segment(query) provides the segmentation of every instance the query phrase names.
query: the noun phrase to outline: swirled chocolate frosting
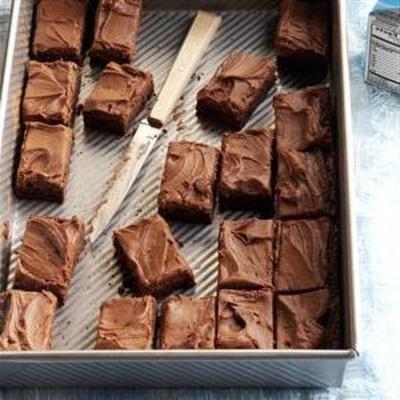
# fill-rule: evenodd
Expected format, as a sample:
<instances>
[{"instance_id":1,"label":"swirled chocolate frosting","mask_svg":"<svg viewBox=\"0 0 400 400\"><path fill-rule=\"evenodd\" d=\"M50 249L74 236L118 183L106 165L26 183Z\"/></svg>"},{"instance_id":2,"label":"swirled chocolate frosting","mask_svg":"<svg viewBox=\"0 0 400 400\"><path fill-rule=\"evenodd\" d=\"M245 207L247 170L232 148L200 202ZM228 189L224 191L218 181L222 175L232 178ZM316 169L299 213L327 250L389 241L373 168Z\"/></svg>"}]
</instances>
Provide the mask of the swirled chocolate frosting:
<instances>
[{"instance_id":1,"label":"swirled chocolate frosting","mask_svg":"<svg viewBox=\"0 0 400 400\"><path fill-rule=\"evenodd\" d=\"M60 124L68 126L72 123L75 110L79 77L79 67L75 64L71 62L59 61L48 63L42 63L35 61L30 61L28 65L28 73L27 82L23 104L23 114L25 121L38 121L50 124Z\"/></svg>"},{"instance_id":2,"label":"swirled chocolate frosting","mask_svg":"<svg viewBox=\"0 0 400 400\"><path fill-rule=\"evenodd\" d=\"M219 160L219 150L213 147L203 144L185 141L172 142L169 146L159 197L159 206L161 214L175 218L198 222L211 222L214 208L214 198L216 177Z\"/></svg>"},{"instance_id":3,"label":"swirled chocolate frosting","mask_svg":"<svg viewBox=\"0 0 400 400\"><path fill-rule=\"evenodd\" d=\"M69 220L49 217L33 216L28 220L22 244L17 262L17 267L14 284L14 288L32 291L45 290L51 291L58 299L61 305L64 303L76 263L83 245L84 225L82 221L75 217Z\"/></svg>"},{"instance_id":4,"label":"swirled chocolate frosting","mask_svg":"<svg viewBox=\"0 0 400 400\"><path fill-rule=\"evenodd\" d=\"M153 297L147 296L146 297L130 298L119 298L106 301L101 307L100 319L98 327L98 332L96 346L97 349L120 349L124 350L145 349L150 349L153 347L157 314L157 305L156 301Z\"/></svg>"},{"instance_id":5,"label":"swirled chocolate frosting","mask_svg":"<svg viewBox=\"0 0 400 400\"><path fill-rule=\"evenodd\" d=\"M51 293L46 291L38 292L26 292L18 290L10 290L0 294L0 350L16 351L25 350L47 350L51 349L52 339L53 323L57 300Z\"/></svg>"},{"instance_id":6,"label":"swirled chocolate frosting","mask_svg":"<svg viewBox=\"0 0 400 400\"><path fill-rule=\"evenodd\" d=\"M278 170L277 183L275 191L275 209L279 217L292 217L330 215L335 215L335 178L333 170L333 161L330 155L323 153L319 151L304 153L293 150L283 150L281 149L278 154Z\"/></svg>"},{"instance_id":7,"label":"swirled chocolate frosting","mask_svg":"<svg viewBox=\"0 0 400 400\"><path fill-rule=\"evenodd\" d=\"M277 39L276 44L278 56L293 58L298 61L307 62L317 59L320 61L326 61L329 49L329 36L328 9L327 2L323 1L283 0L281 6L281 14L277 32Z\"/></svg>"},{"instance_id":8,"label":"swirled chocolate frosting","mask_svg":"<svg viewBox=\"0 0 400 400\"><path fill-rule=\"evenodd\" d=\"M272 61L267 58L250 54L237 52L231 54L218 69L213 77L199 93L197 97L198 101L197 106L198 111L203 115L209 118L219 119L226 124L236 129L242 128L252 113L265 96L268 89L272 87L275 81L276 66Z\"/></svg>"},{"instance_id":9,"label":"swirled chocolate frosting","mask_svg":"<svg viewBox=\"0 0 400 400\"><path fill-rule=\"evenodd\" d=\"M310 87L277 95L274 99L274 104L276 119L277 145L280 148L293 149L301 151L307 150L314 148L330 149L332 146L332 133L331 126L332 120L329 87Z\"/></svg>"},{"instance_id":10,"label":"swirled chocolate frosting","mask_svg":"<svg viewBox=\"0 0 400 400\"><path fill-rule=\"evenodd\" d=\"M125 62L129 63L134 55L141 17L142 11L142 0L100 0L99 2L96 23L95 34L91 52L91 56L104 62L108 61Z\"/></svg>"},{"instance_id":11,"label":"swirled chocolate frosting","mask_svg":"<svg viewBox=\"0 0 400 400\"><path fill-rule=\"evenodd\" d=\"M278 349L317 349L324 346L324 337L326 333L326 329L323 321L326 320L330 305L330 297L328 289L324 289L306 293L291 295L279 295L277 301L276 309L277 317L276 337Z\"/></svg>"},{"instance_id":12,"label":"swirled chocolate frosting","mask_svg":"<svg viewBox=\"0 0 400 400\"><path fill-rule=\"evenodd\" d=\"M258 205L265 209L272 196L271 172L273 134L268 130L260 129L258 130L249 130L239 133L227 133L223 136L222 143L222 158L219 189L225 206L236 205L251 207Z\"/></svg>"},{"instance_id":13,"label":"swirled chocolate frosting","mask_svg":"<svg viewBox=\"0 0 400 400\"><path fill-rule=\"evenodd\" d=\"M192 272L180 252L167 224L158 214L149 218L144 219L136 224L127 227L114 232L114 242L121 260L126 269L133 275L133 286L140 294L151 294L157 297L162 297L176 290L186 288L194 285L194 280Z\"/></svg>"},{"instance_id":14,"label":"swirled chocolate frosting","mask_svg":"<svg viewBox=\"0 0 400 400\"><path fill-rule=\"evenodd\" d=\"M126 132L153 93L153 79L151 73L141 71L127 64L121 65L111 61L105 68L93 91L85 102L83 111L85 119L85 123L91 123L87 116L92 115L91 119L96 123L101 130L107 120L115 124L117 119L119 122L121 133L126 133Z\"/></svg>"},{"instance_id":15,"label":"swirled chocolate frosting","mask_svg":"<svg viewBox=\"0 0 400 400\"><path fill-rule=\"evenodd\" d=\"M36 122L27 123L24 141L21 152L19 167L17 173L17 181L16 188L19 195L26 197L42 198L48 200L54 199L58 201L63 201L69 170L69 166L73 137L72 130L62 125L49 125Z\"/></svg>"},{"instance_id":16,"label":"swirled chocolate frosting","mask_svg":"<svg viewBox=\"0 0 400 400\"><path fill-rule=\"evenodd\" d=\"M163 305L160 347L163 349L213 349L215 337L215 298L211 297L195 298L187 296L178 296L167 299Z\"/></svg>"},{"instance_id":17,"label":"swirled chocolate frosting","mask_svg":"<svg viewBox=\"0 0 400 400\"><path fill-rule=\"evenodd\" d=\"M230 221L226 220L221 223L219 239L219 287L223 288L242 289L250 289L268 287L272 287L273 253L273 224L272 220L249 219L245 220Z\"/></svg>"},{"instance_id":18,"label":"swirled chocolate frosting","mask_svg":"<svg viewBox=\"0 0 400 400\"><path fill-rule=\"evenodd\" d=\"M313 220L307 220L285 221L281 223L277 240L277 263L275 277L275 285L278 290L306 290L320 288L326 285L332 256L334 252L335 243L333 243L333 223L327 218L321 218Z\"/></svg>"},{"instance_id":19,"label":"swirled chocolate frosting","mask_svg":"<svg viewBox=\"0 0 400 400\"><path fill-rule=\"evenodd\" d=\"M33 56L48 60L55 60L61 58L78 62L81 56L84 36L86 14L90 0L39 0L36 10L36 23L32 48Z\"/></svg>"},{"instance_id":20,"label":"swirled chocolate frosting","mask_svg":"<svg viewBox=\"0 0 400 400\"><path fill-rule=\"evenodd\" d=\"M220 348L243 349L266 349L273 348L273 323L272 300L272 292L262 290L254 291L232 290L221 290L219 293L217 347Z\"/></svg>"}]
</instances>

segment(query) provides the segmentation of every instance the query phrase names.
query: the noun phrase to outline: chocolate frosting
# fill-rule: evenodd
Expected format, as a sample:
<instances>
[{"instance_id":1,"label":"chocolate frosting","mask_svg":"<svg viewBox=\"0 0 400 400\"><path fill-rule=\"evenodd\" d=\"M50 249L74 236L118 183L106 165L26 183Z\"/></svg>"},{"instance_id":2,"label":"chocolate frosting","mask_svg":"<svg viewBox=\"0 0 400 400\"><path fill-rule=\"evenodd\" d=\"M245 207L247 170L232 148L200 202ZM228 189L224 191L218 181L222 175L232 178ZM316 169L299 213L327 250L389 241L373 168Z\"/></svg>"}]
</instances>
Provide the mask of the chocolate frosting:
<instances>
[{"instance_id":1,"label":"chocolate frosting","mask_svg":"<svg viewBox=\"0 0 400 400\"><path fill-rule=\"evenodd\" d=\"M271 287L272 283L273 253L272 241L273 237L273 224L272 220L268 220L248 219L250 220L227 221L223 221L220 228L219 245L219 286L225 288L250 289L254 288Z\"/></svg>"},{"instance_id":2,"label":"chocolate frosting","mask_svg":"<svg viewBox=\"0 0 400 400\"><path fill-rule=\"evenodd\" d=\"M83 40L85 21L89 0L40 0L36 10L36 26L33 44L33 53L37 55L39 53L57 51L71 51L77 55L81 54Z\"/></svg>"},{"instance_id":3,"label":"chocolate frosting","mask_svg":"<svg viewBox=\"0 0 400 400\"><path fill-rule=\"evenodd\" d=\"M75 101L79 67L75 64L71 62L57 61L50 63L42 63L30 60L28 68L28 78L23 105L23 111L25 120L30 121L39 121L47 123L60 123L64 125L69 125L74 114Z\"/></svg>"},{"instance_id":4,"label":"chocolate frosting","mask_svg":"<svg viewBox=\"0 0 400 400\"><path fill-rule=\"evenodd\" d=\"M167 156L159 198L159 205L162 210L170 205L179 205L186 208L193 208L202 210L206 213L211 213L214 207L214 185L219 156L219 150L213 147L203 144L185 141L179 141L170 143Z\"/></svg>"},{"instance_id":5,"label":"chocolate frosting","mask_svg":"<svg viewBox=\"0 0 400 400\"><path fill-rule=\"evenodd\" d=\"M128 121L135 117L138 112L153 92L153 79L150 73L138 70L127 64L121 65L111 61L104 70L94 90L86 101L84 107L84 112L99 111L109 114L121 116Z\"/></svg>"},{"instance_id":6,"label":"chocolate frosting","mask_svg":"<svg viewBox=\"0 0 400 400\"><path fill-rule=\"evenodd\" d=\"M96 346L97 349L120 349L124 350L145 349L151 349L153 346L157 313L157 305L156 301L153 297L147 296L140 298L120 298L107 301L102 305Z\"/></svg>"},{"instance_id":7,"label":"chocolate frosting","mask_svg":"<svg viewBox=\"0 0 400 400\"><path fill-rule=\"evenodd\" d=\"M321 218L314 220L303 220L282 222L278 240L278 255L275 282L277 289L282 290L306 290L320 288L326 285L329 270L330 254L334 245L330 240L331 239L332 223L328 218Z\"/></svg>"},{"instance_id":8,"label":"chocolate frosting","mask_svg":"<svg viewBox=\"0 0 400 400\"><path fill-rule=\"evenodd\" d=\"M215 298L211 297L195 298L187 296L172 297L166 300L163 306L163 315L161 337L161 341L160 345L162 349L214 349L215 327Z\"/></svg>"},{"instance_id":9,"label":"chocolate frosting","mask_svg":"<svg viewBox=\"0 0 400 400\"><path fill-rule=\"evenodd\" d=\"M166 222L159 215L155 215L136 224L114 231L114 241L121 254L126 265L132 273L138 290L143 294L151 294L158 295L167 293L180 288L181 285L194 284L194 279L190 268L182 256Z\"/></svg>"},{"instance_id":10,"label":"chocolate frosting","mask_svg":"<svg viewBox=\"0 0 400 400\"><path fill-rule=\"evenodd\" d=\"M303 56L312 55L324 58L327 57L329 45L328 22L328 9L325 1L313 2L298 0L283 0L281 7L281 15L278 27L277 42L277 47L278 55L283 57L291 55L296 52L300 52Z\"/></svg>"},{"instance_id":11,"label":"chocolate frosting","mask_svg":"<svg viewBox=\"0 0 400 400\"><path fill-rule=\"evenodd\" d=\"M27 292L16 290L10 290L0 295L0 349L9 351L32 350L48 350L51 348L52 340L53 322L57 301L55 297L49 292L44 291L40 293L36 292Z\"/></svg>"},{"instance_id":12,"label":"chocolate frosting","mask_svg":"<svg viewBox=\"0 0 400 400\"><path fill-rule=\"evenodd\" d=\"M255 98L259 96L259 91L263 92L274 84L276 68L275 64L267 58L245 53L236 52L231 54L218 69L215 75L210 81L199 93L199 100L203 97L211 97L217 103L224 103L235 112L246 113L253 103Z\"/></svg>"},{"instance_id":13,"label":"chocolate frosting","mask_svg":"<svg viewBox=\"0 0 400 400\"><path fill-rule=\"evenodd\" d=\"M333 215L335 212L335 197L333 167L333 160L329 155L325 155L319 151L304 153L298 152L294 150L284 150L280 149L278 157L278 176L276 188L276 208L278 216L283 217L306 216Z\"/></svg>"},{"instance_id":14,"label":"chocolate frosting","mask_svg":"<svg viewBox=\"0 0 400 400\"><path fill-rule=\"evenodd\" d=\"M223 136L222 145L222 163L220 180L221 184L220 190L223 195L228 198L235 195L270 199L272 195L271 180L272 143L273 139L272 133L268 130L261 129L259 130L248 130L241 133L228 133Z\"/></svg>"},{"instance_id":15,"label":"chocolate frosting","mask_svg":"<svg viewBox=\"0 0 400 400\"><path fill-rule=\"evenodd\" d=\"M64 186L69 170L69 163L73 139L73 134L71 129L61 125L48 125L40 123L28 123L26 129L25 138L21 153L21 157L18 172L18 181L19 185L25 186L27 182L31 182L34 187L38 184L52 184Z\"/></svg>"},{"instance_id":16,"label":"chocolate frosting","mask_svg":"<svg viewBox=\"0 0 400 400\"><path fill-rule=\"evenodd\" d=\"M100 0L99 5L96 24L96 31L94 40L92 50L112 50L116 49L131 56L133 55L136 39L141 17L142 7L142 0Z\"/></svg>"},{"instance_id":17,"label":"chocolate frosting","mask_svg":"<svg viewBox=\"0 0 400 400\"><path fill-rule=\"evenodd\" d=\"M301 294L291 295L279 295L277 302L277 348L282 349L317 349L323 347L323 341L325 333L325 328L321 321L325 319L330 305L330 297L328 289L323 289L315 291Z\"/></svg>"},{"instance_id":18,"label":"chocolate frosting","mask_svg":"<svg viewBox=\"0 0 400 400\"><path fill-rule=\"evenodd\" d=\"M273 324L272 301L272 293L268 291L261 291L221 290L219 294L217 347L221 348L244 349L264 349L273 348Z\"/></svg>"},{"instance_id":19,"label":"chocolate frosting","mask_svg":"<svg viewBox=\"0 0 400 400\"><path fill-rule=\"evenodd\" d=\"M17 263L17 268L14 287L19 289L30 290L46 289L53 292L59 299L62 304L66 295L74 269L76 263L83 243L83 222L74 216L71 220L64 220L50 217L32 216L28 221Z\"/></svg>"},{"instance_id":20,"label":"chocolate frosting","mask_svg":"<svg viewBox=\"0 0 400 400\"><path fill-rule=\"evenodd\" d=\"M332 147L331 115L330 96L329 88L325 87L309 87L304 89L280 94L274 97L274 106L276 114L277 146L280 148L295 149L300 151L307 150L313 147L328 149Z\"/></svg>"}]
</instances>

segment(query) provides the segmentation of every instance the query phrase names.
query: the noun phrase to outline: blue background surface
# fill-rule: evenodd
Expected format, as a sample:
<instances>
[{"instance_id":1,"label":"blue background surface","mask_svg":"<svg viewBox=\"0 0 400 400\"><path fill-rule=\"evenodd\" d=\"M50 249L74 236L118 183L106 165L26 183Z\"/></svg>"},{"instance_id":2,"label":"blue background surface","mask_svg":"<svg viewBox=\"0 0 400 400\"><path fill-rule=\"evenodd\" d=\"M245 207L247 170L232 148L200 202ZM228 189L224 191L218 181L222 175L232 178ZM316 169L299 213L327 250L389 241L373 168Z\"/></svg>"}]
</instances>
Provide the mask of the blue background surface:
<instances>
[{"instance_id":1,"label":"blue background surface","mask_svg":"<svg viewBox=\"0 0 400 400\"><path fill-rule=\"evenodd\" d=\"M352 96L352 102L357 200L356 209L358 230L360 320L360 341L361 357L350 365L342 388L316 391L304 390L270 390L264 389L236 390L163 390L99 389L49 390L45 389L13 390L0 389L0 398L24 400L43 399L122 399L196 399L200 400L237 399L400 399L400 328L399 315L400 293L400 237L399 233L400 221L400 98L379 89L367 86L363 81L365 43L368 14L373 8L377 0L347 0ZM1 58L4 50L10 0L0 0L0 44Z\"/></svg>"}]
</instances>

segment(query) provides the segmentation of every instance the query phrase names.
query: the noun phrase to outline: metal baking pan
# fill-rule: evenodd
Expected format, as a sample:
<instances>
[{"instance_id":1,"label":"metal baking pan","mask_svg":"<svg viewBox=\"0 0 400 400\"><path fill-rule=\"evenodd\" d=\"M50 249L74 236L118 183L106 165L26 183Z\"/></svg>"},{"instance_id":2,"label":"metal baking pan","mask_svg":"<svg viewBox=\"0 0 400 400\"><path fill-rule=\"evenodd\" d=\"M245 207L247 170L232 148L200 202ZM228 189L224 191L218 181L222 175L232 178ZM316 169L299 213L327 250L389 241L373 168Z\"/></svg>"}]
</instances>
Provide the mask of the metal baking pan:
<instances>
[{"instance_id":1,"label":"metal baking pan","mask_svg":"<svg viewBox=\"0 0 400 400\"><path fill-rule=\"evenodd\" d=\"M355 277L355 237L353 215L353 190L349 90L349 76L347 62L345 0L332 0L334 51L330 82L336 105L340 185L343 295L344 307L345 347L340 350L253 350L93 351L99 306L106 299L117 295L123 279L112 246L111 231L156 210L156 202L167 143L175 138L185 138L216 145L220 144L221 132L206 124L200 124L195 113L195 95L220 62L233 50L242 50L274 56L274 36L279 4L278 0L148 0L140 33L138 55L134 64L153 72L157 89L163 82L191 22L194 10L201 8L218 10L224 19L214 41L196 73L163 136L158 142L140 175L106 233L93 247L87 245L76 270L66 305L57 312L54 336L54 350L47 352L4 352L0 354L0 386L151 386L155 387L206 386L243 386L320 387L340 385L348 362L357 356ZM0 111L0 222L9 228L1 237L1 281L4 289L12 282L16 257L27 217L32 214L63 216L78 215L88 221L130 138L83 130L82 116L76 119L74 148L67 196L63 205L15 199L12 189L14 161L20 135L20 100L24 84L25 64L28 58L34 0L14 0L4 72ZM197 286L188 292L197 295L211 294L216 291L218 222L224 217L237 218L251 215L241 211L218 213L212 225L206 227L175 223L172 231L182 245L183 253L194 270ZM295 88L305 85L304 76L288 75L282 77L268 99L263 102L251 119L249 126L258 126L273 123L272 95L282 88ZM81 100L89 94L99 72L84 61Z\"/></svg>"}]
</instances>

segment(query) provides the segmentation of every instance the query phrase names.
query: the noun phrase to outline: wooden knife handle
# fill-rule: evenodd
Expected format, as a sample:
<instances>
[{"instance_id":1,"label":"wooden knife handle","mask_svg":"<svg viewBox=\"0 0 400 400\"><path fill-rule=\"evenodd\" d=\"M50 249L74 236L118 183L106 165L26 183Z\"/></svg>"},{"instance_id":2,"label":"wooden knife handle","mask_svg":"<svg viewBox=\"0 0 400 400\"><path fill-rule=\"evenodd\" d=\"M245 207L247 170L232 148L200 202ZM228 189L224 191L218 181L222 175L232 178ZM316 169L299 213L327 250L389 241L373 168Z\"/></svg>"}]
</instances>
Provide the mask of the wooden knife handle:
<instances>
[{"instance_id":1,"label":"wooden knife handle","mask_svg":"<svg viewBox=\"0 0 400 400\"><path fill-rule=\"evenodd\" d=\"M182 94L214 36L221 22L221 17L211 13L202 11L198 11L197 15L192 25L180 50L148 119L151 126L162 127L168 120Z\"/></svg>"}]
</instances>

